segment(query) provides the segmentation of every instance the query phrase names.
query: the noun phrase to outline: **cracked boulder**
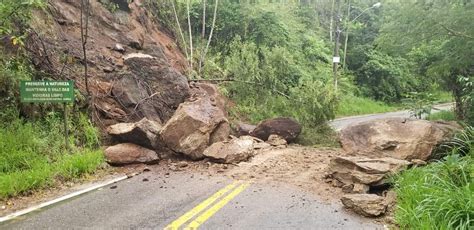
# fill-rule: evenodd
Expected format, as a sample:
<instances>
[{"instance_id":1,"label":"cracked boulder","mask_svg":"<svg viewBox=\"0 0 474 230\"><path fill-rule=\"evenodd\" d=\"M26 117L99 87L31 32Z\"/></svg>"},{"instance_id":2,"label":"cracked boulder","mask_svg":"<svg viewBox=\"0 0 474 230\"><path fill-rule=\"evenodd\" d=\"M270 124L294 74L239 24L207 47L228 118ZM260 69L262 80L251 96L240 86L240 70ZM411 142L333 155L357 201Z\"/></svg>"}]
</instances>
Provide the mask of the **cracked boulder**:
<instances>
[{"instance_id":1,"label":"cracked boulder","mask_svg":"<svg viewBox=\"0 0 474 230\"><path fill-rule=\"evenodd\" d=\"M329 176L332 180L336 180L341 186L352 185L355 187L359 187L359 185L376 186L380 186L386 184L388 176L396 173L404 169L411 164L410 162L393 158L378 158L374 159L365 157L336 157L330 161L329 170ZM362 189L363 191L367 189Z\"/></svg>"},{"instance_id":2,"label":"cracked boulder","mask_svg":"<svg viewBox=\"0 0 474 230\"><path fill-rule=\"evenodd\" d=\"M345 194L341 199L341 201L346 208L350 209L359 214L368 217L376 217L381 215L385 213L387 209L387 205L383 197L377 195L371 194Z\"/></svg>"},{"instance_id":3,"label":"cracked boulder","mask_svg":"<svg viewBox=\"0 0 474 230\"><path fill-rule=\"evenodd\" d=\"M162 129L160 133L162 141L165 143L167 147L176 152L184 155L196 160L204 158L203 152L208 147L214 143L227 140L230 133L230 127L228 121L225 116L223 111L211 102L209 98L200 98L194 101L182 103L171 118Z\"/></svg>"},{"instance_id":4,"label":"cracked boulder","mask_svg":"<svg viewBox=\"0 0 474 230\"><path fill-rule=\"evenodd\" d=\"M159 161L159 157L155 151L146 148L130 143L124 143L108 147L105 151L105 157L108 164L118 166L123 165L140 163L151 164L157 163Z\"/></svg>"},{"instance_id":5,"label":"cracked boulder","mask_svg":"<svg viewBox=\"0 0 474 230\"><path fill-rule=\"evenodd\" d=\"M450 138L459 127L455 124L422 120L398 118L388 118L386 119L379 119L360 123L353 125L341 130L340 137L340 141L343 148L346 152L359 155L363 155L375 158L384 157L390 157L405 160L419 159L425 161L431 158L433 150L443 141Z\"/></svg>"},{"instance_id":6,"label":"cracked boulder","mask_svg":"<svg viewBox=\"0 0 474 230\"><path fill-rule=\"evenodd\" d=\"M159 134L162 126L158 122L150 120L144 118L138 122L134 123L119 123L108 127L106 132L110 135L116 140L123 143L133 143L147 148L154 149L160 149L160 141Z\"/></svg>"}]
</instances>

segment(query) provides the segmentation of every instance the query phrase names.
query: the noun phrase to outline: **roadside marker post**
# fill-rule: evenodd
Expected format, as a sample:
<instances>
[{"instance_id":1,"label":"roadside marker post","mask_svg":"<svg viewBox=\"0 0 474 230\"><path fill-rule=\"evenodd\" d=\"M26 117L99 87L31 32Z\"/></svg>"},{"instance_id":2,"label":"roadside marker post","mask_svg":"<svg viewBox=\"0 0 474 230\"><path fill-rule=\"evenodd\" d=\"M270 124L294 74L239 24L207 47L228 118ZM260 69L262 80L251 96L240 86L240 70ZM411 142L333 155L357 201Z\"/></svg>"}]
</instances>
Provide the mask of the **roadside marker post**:
<instances>
[{"instance_id":1,"label":"roadside marker post","mask_svg":"<svg viewBox=\"0 0 474 230\"><path fill-rule=\"evenodd\" d=\"M74 103L74 81L70 80L68 81L20 81L20 98L22 103L63 103L64 128L65 136L65 144L67 149L69 150L68 136L67 115L67 103Z\"/></svg>"}]
</instances>

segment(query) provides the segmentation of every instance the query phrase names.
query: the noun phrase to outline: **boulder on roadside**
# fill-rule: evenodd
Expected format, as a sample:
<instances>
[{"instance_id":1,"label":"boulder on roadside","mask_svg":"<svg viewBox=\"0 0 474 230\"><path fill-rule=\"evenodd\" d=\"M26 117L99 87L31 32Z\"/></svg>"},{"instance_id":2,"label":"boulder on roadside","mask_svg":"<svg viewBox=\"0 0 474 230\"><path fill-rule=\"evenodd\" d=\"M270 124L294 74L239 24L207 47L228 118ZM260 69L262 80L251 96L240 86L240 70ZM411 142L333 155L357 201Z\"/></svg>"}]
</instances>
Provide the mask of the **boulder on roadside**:
<instances>
[{"instance_id":1,"label":"boulder on roadside","mask_svg":"<svg viewBox=\"0 0 474 230\"><path fill-rule=\"evenodd\" d=\"M257 127L254 125L247 124L240 122L236 125L236 129L238 136L243 136L250 135L250 133Z\"/></svg>"},{"instance_id":2,"label":"boulder on roadside","mask_svg":"<svg viewBox=\"0 0 474 230\"><path fill-rule=\"evenodd\" d=\"M329 170L329 177L336 180L344 185L357 184L361 184L371 186L379 186L385 184L387 177L402 170L411 164L410 162L392 158L378 158L374 159L365 157L336 157L330 161Z\"/></svg>"},{"instance_id":3,"label":"boulder on roadside","mask_svg":"<svg viewBox=\"0 0 474 230\"><path fill-rule=\"evenodd\" d=\"M138 122L134 123L119 123L108 127L106 132L119 142L132 143L148 148L153 149L160 149L160 140L159 135L161 128L161 124L155 121L149 120L146 118L144 118Z\"/></svg>"},{"instance_id":4,"label":"boulder on roadside","mask_svg":"<svg viewBox=\"0 0 474 230\"><path fill-rule=\"evenodd\" d=\"M231 140L223 142L218 142L213 144L204 151L203 155L208 158L212 160L217 162L230 164L245 161L254 155L254 146L255 140L248 138L235 138Z\"/></svg>"},{"instance_id":5,"label":"boulder on roadside","mask_svg":"<svg viewBox=\"0 0 474 230\"><path fill-rule=\"evenodd\" d=\"M302 126L297 122L290 118L276 118L272 119L266 120L258 124L256 128L249 135L256 137L265 141L267 141L271 134L275 134L280 136L284 139L289 143L293 142L298 137L302 130Z\"/></svg>"},{"instance_id":6,"label":"boulder on roadside","mask_svg":"<svg viewBox=\"0 0 474 230\"><path fill-rule=\"evenodd\" d=\"M227 140L230 133L230 126L222 110L212 104L209 98L201 98L194 101L182 103L169 121L165 124L160 133L162 141L171 149L176 152L181 153L195 160L201 159L205 156L202 154L207 147L214 143Z\"/></svg>"},{"instance_id":7,"label":"boulder on roadside","mask_svg":"<svg viewBox=\"0 0 474 230\"><path fill-rule=\"evenodd\" d=\"M160 160L156 152L152 150L130 143L124 143L108 147L105 151L105 157L107 162L111 165L122 165L139 163L152 164L156 163Z\"/></svg>"},{"instance_id":8,"label":"boulder on roadside","mask_svg":"<svg viewBox=\"0 0 474 230\"><path fill-rule=\"evenodd\" d=\"M340 141L343 149L347 152L359 155L363 155L376 158L381 157L389 157L406 160L419 159L425 161L430 159L433 149L443 141L451 137L458 126L449 123L433 122L421 120L398 118L388 118L369 121L350 126L344 129L340 133Z\"/></svg>"},{"instance_id":9,"label":"boulder on roadside","mask_svg":"<svg viewBox=\"0 0 474 230\"><path fill-rule=\"evenodd\" d=\"M368 217L376 217L381 215L385 213L387 209L387 205L383 197L377 195L371 194L345 194L341 199L341 201L346 208L350 209L359 214Z\"/></svg>"}]
</instances>

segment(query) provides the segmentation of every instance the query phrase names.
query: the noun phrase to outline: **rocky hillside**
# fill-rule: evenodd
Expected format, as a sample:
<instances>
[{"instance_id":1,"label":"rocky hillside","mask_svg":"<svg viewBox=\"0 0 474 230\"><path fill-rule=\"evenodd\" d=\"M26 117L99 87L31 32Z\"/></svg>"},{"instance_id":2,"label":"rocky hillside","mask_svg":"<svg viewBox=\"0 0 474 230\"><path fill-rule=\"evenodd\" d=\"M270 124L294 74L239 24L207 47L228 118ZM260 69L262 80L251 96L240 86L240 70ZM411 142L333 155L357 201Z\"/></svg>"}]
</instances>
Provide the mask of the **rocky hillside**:
<instances>
[{"instance_id":1,"label":"rocky hillside","mask_svg":"<svg viewBox=\"0 0 474 230\"><path fill-rule=\"evenodd\" d=\"M170 119L179 104L189 97L189 88L187 80L183 73L186 66L186 61L171 35L163 31L146 7L145 0L135 0L127 5L125 0L115 0L120 8L110 12L106 6L96 0L91 0L91 4L87 44L87 60L89 68L89 87L91 92L92 104L96 123L103 127L120 122L132 122L137 121L144 117L162 123ZM82 95L86 95L81 34L81 8L80 1L62 0L49 1L46 9L35 13L32 25L34 32L27 43L28 48L32 53L34 65L39 69L56 79L74 80Z\"/></svg>"}]
</instances>

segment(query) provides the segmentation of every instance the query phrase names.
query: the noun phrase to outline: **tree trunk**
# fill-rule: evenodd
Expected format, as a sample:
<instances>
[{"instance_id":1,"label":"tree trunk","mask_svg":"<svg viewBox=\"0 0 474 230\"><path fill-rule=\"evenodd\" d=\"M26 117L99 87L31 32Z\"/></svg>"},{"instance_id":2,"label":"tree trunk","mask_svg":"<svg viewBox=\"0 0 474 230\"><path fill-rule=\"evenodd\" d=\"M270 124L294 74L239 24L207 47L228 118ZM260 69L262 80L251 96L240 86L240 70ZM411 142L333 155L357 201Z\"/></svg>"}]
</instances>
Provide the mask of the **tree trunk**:
<instances>
[{"instance_id":1,"label":"tree trunk","mask_svg":"<svg viewBox=\"0 0 474 230\"><path fill-rule=\"evenodd\" d=\"M201 49L201 57L199 60L199 69L198 73L200 77L201 76L202 64L203 66L202 60L203 62L202 57L204 50L205 43L206 21L206 5L207 1L205 0L203 0L203 8L202 29L201 40L202 38Z\"/></svg>"},{"instance_id":2,"label":"tree trunk","mask_svg":"<svg viewBox=\"0 0 474 230\"><path fill-rule=\"evenodd\" d=\"M200 63L204 63L205 61L206 55L212 39L213 33L215 26L217 16L218 2L220 1L216 0L215 3L214 11L213 20L209 37L208 41L203 53L202 54ZM199 71L200 73L201 71L201 65Z\"/></svg>"},{"instance_id":3,"label":"tree trunk","mask_svg":"<svg viewBox=\"0 0 474 230\"><path fill-rule=\"evenodd\" d=\"M190 10L190 1L192 0L187 0L187 11L188 29L189 36L190 52L190 57L189 64L190 62L191 71L193 68L193 48L192 31L191 25Z\"/></svg>"},{"instance_id":4,"label":"tree trunk","mask_svg":"<svg viewBox=\"0 0 474 230\"><path fill-rule=\"evenodd\" d=\"M81 39L83 54L84 76L86 90L88 103L90 99L91 95L89 88L88 81L88 68L87 55L87 51L86 47L88 38L88 27L89 23L90 7L90 1L88 0L81 0L80 20L81 32Z\"/></svg>"},{"instance_id":5,"label":"tree trunk","mask_svg":"<svg viewBox=\"0 0 474 230\"><path fill-rule=\"evenodd\" d=\"M345 69L346 67L347 49L349 35L350 19L350 11L351 5L349 0L348 5L347 13L346 24L346 30L344 46L343 55L342 69Z\"/></svg>"},{"instance_id":6,"label":"tree trunk","mask_svg":"<svg viewBox=\"0 0 474 230\"><path fill-rule=\"evenodd\" d=\"M179 21L179 16L178 18L176 7L174 3L174 0L170 0L170 2L171 2L174 14L177 26L179 30L180 36L181 36L184 47L185 54L188 61L189 61L189 55L186 41L184 35L184 34Z\"/></svg>"}]
</instances>

